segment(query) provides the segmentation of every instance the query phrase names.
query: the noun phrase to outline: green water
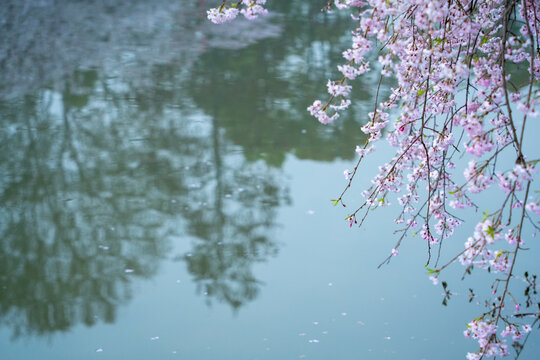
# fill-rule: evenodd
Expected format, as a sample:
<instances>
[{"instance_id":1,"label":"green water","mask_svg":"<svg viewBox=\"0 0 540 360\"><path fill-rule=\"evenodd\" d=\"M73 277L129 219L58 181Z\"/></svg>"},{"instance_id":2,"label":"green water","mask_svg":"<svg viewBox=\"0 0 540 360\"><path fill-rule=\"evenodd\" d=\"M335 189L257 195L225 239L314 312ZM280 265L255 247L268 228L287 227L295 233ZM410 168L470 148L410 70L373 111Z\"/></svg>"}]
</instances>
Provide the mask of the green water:
<instances>
[{"instance_id":1,"label":"green water","mask_svg":"<svg viewBox=\"0 0 540 360\"><path fill-rule=\"evenodd\" d=\"M357 105L334 126L321 126L304 110L315 98L324 98L326 80L338 76L334 65L348 44L349 18L320 14L321 3L302 1L272 1L272 16L257 22L240 21L220 28L206 21L203 11L214 4L208 1L113 1L98 3L44 1L11 2L2 9L0 111L0 356L1 360L55 359L457 359L477 347L461 335L467 323L484 308L468 304L467 283L447 308L441 306L441 291L428 281L423 268L426 257L424 244L413 239L390 266L376 269L394 245L391 209L374 214L366 229L349 229L344 221L345 209L331 207L330 202L346 185L342 170L353 167L355 146L365 140L359 129L374 101L375 79L368 76L353 90ZM538 334L534 332L521 359L535 359L540 349ZM370 171L389 154L381 150L368 165L360 183L368 184ZM461 238L448 248L461 249Z\"/></svg>"}]
</instances>

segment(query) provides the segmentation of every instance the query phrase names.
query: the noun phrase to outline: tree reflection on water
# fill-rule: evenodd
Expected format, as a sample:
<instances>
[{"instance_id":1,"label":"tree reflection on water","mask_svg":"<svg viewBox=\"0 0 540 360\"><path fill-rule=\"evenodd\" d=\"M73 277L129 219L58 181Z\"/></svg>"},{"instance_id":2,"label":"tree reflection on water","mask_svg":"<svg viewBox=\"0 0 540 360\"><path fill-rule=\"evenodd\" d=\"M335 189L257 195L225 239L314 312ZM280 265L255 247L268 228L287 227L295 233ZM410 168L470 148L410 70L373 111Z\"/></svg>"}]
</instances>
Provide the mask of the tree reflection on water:
<instances>
[{"instance_id":1,"label":"tree reflection on water","mask_svg":"<svg viewBox=\"0 0 540 360\"><path fill-rule=\"evenodd\" d=\"M280 173L261 162L248 163L241 154L233 152L223 132L212 119L178 109L167 109L167 103L155 104L150 112L140 111L136 96L131 100L91 73L76 73L62 94L44 90L39 99L30 97L19 103L4 107L3 114L10 113L3 127L1 165L3 174L1 200L4 206L0 228L3 240L0 246L0 264L3 290L0 294L0 312L5 323L13 327L16 335L28 332L43 334L57 330L66 330L81 321L91 326L97 319L114 322L117 305L129 300L131 277L152 277L156 272L160 260L166 258L172 237L181 237L188 233L200 239L194 246L187 264L197 282L212 281L212 287L205 290L236 307L255 296L258 285L250 273L252 264L276 253L278 247L266 234L274 225L275 210L286 198L286 191L281 190ZM102 106L102 92L108 95L107 106ZM195 262L204 257L208 266ZM211 267L219 267L219 272L212 272Z\"/></svg>"},{"instance_id":2,"label":"tree reflection on water","mask_svg":"<svg viewBox=\"0 0 540 360\"><path fill-rule=\"evenodd\" d=\"M182 17L187 22L166 31L151 31L155 26L129 33L140 17L123 20L124 27L110 40L80 39L83 46L78 59L72 40L55 43L54 51L71 51L68 57L43 58L41 48L30 48L27 61L43 74L49 71L52 77L22 76L26 68L13 69L17 50L28 51L26 38L17 31L17 45L0 64L0 71L10 71L9 80L18 82L11 92L3 86L0 101L0 173L0 237L0 322L12 329L15 337L27 334L43 335L67 330L79 323L115 322L117 307L131 299L132 278L150 278L156 274L161 260L169 258L173 239L192 239L192 248L180 257L206 299L225 303L236 309L256 298L261 285L253 273L253 265L279 253L279 245L273 234L277 209L290 202L287 182L281 167L288 153L306 159L329 161L350 153L363 140L351 129L357 125L354 112L338 127L324 129L313 122L304 110L328 77L319 58L339 56L339 49L330 49L320 42L321 36L305 29L308 24L292 20L297 12L318 12L317 6L303 2L275 2L284 16L266 21L267 40L233 51L212 48L224 34L219 34L200 17ZM345 31L336 20L336 32L323 36L330 41ZM118 14L131 2L117 1L111 5ZM283 77L283 67L300 66L292 75ZM52 38L60 29L49 22L49 34ZM131 11L148 14L142 2ZM203 1L198 11L193 4L184 8L195 12L206 9ZM133 61L122 64L123 54L134 55ZM170 50L150 55L164 43ZM372 93L359 89L359 96L371 99ZM101 51L88 53L85 43ZM26 24L30 33L37 31L30 22ZM100 16L90 18L99 27ZM164 0L159 6L175 6Z\"/></svg>"}]
</instances>

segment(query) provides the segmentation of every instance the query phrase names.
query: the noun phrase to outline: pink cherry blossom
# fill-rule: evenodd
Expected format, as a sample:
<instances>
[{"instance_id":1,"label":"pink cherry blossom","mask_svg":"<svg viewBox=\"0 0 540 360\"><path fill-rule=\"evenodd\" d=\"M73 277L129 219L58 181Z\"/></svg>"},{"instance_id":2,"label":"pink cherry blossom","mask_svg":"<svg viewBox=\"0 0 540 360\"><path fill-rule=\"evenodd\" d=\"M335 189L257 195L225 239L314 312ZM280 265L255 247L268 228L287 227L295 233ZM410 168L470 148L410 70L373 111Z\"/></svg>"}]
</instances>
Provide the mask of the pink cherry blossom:
<instances>
[{"instance_id":1,"label":"pink cherry blossom","mask_svg":"<svg viewBox=\"0 0 540 360\"><path fill-rule=\"evenodd\" d=\"M434 247L440 251L443 242L452 237L464 244L462 252L449 257L469 268L485 269L498 274L497 280L508 284L516 275L512 270L525 242L523 228L526 219L535 224L540 213L539 199L535 197L536 162L540 155L524 145L529 122L537 120L539 99L536 83L540 78L540 60L538 52L540 2L531 0L509 2L501 0L456 1L404 0L337 0L328 2L325 10L349 11L352 15L343 19L351 22L350 41L347 48L342 49L343 60L334 70L337 78L326 83L328 101L315 100L306 110L321 123L332 126L342 113L359 101L351 92L353 82L375 74L374 79L391 76L394 82L386 95L374 88L375 102L362 115L359 130L368 136L366 142L356 147L355 174L366 156L376 150L375 143L384 139L392 151L371 177L371 182L361 193L360 203L348 217L349 227L360 218L360 226L373 209L390 205L394 198L400 206L393 223L402 227L398 232L400 237L385 263L398 254L397 248L405 236L416 236L427 245L430 263ZM469 323L464 335L478 341L479 351L466 354L468 360L475 360L509 355L506 342L495 335L500 331L501 338L521 339L531 328L511 323L511 286L491 288L491 292L496 298L486 302L495 307ZM237 11L226 0L221 7L207 11L209 20L219 23L230 21L240 13L249 18L266 13L264 0L241 0ZM475 203L482 192L497 204L485 210ZM477 210L477 220L460 214L464 209ZM430 279L435 285L447 263L441 266ZM455 230L462 225L470 226L468 236ZM347 196L351 181L338 200ZM347 168L343 173L350 181L352 174ZM523 73L518 76L512 72L518 66Z\"/></svg>"}]
</instances>

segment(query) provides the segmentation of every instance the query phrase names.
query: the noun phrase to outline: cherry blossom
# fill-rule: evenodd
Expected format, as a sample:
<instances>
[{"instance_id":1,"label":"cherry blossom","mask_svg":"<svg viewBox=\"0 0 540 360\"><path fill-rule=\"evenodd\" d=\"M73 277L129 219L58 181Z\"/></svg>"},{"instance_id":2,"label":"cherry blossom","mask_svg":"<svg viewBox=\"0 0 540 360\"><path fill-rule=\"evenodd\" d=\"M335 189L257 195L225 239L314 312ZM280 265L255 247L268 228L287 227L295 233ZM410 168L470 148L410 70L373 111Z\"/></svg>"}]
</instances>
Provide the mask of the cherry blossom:
<instances>
[{"instance_id":1,"label":"cherry blossom","mask_svg":"<svg viewBox=\"0 0 540 360\"><path fill-rule=\"evenodd\" d=\"M260 15L266 15L267 11L264 7L266 0L240 0L229 7L225 0L222 5L216 8L212 8L207 11L207 18L215 24L222 24L234 20L240 12L246 18L250 20L256 19Z\"/></svg>"},{"instance_id":2,"label":"cherry blossom","mask_svg":"<svg viewBox=\"0 0 540 360\"><path fill-rule=\"evenodd\" d=\"M525 146L527 124L538 116L537 106L540 102L540 92L536 83L540 79L539 32L538 16L540 9L540 1L467 0L455 1L409 0L333 0L322 9L351 12L350 46L342 51L343 61L337 65L336 78L327 82L328 101L315 100L306 110L321 123L328 126L358 100L351 95L352 87L367 73L375 73L379 79L372 111L366 112L359 130L368 136L366 142L356 146L357 161L353 169L343 171L348 185L334 203L345 205L348 190L359 175L362 161L376 150L375 143L384 139L393 150L387 162L379 166L368 187L362 191L360 202L347 217L348 224L361 226L373 209L391 205L393 198L399 204L394 223L402 227L391 252L381 265L390 262L407 236L416 236L428 246L427 263L431 266L429 279L437 286L443 269L455 263L463 265L467 274L472 268L484 269L497 274L488 311L469 323L464 335L477 341L480 349L465 355L469 360L508 355L507 336L518 342L532 327L511 322L512 301L519 313L519 305L509 290L509 283L516 278L514 265L525 243L524 227L528 224L539 230L540 199L533 198L537 165L540 155ZM222 6L208 11L208 18L214 22L230 21L240 13L249 18L264 13L265 1L242 0L234 5L225 0ZM500 201L473 220L460 214L468 209L480 210L476 202L482 192ZM433 250L454 239L464 244L462 252L450 256L445 264ZM396 80L388 96L384 99L379 91L382 78L389 76ZM469 236L456 239L456 228L464 225L471 226ZM515 66L520 68L521 74L515 74ZM460 171L457 164L467 164Z\"/></svg>"}]
</instances>

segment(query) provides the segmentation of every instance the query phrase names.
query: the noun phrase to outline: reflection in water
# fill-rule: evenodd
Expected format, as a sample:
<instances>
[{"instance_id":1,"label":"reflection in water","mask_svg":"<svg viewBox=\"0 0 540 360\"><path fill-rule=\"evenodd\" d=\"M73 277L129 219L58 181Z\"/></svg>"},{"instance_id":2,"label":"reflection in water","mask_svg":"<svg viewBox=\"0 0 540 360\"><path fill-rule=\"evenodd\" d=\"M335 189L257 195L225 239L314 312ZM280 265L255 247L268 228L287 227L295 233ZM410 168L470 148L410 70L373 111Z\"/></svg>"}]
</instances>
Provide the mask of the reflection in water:
<instances>
[{"instance_id":1,"label":"reflection in water","mask_svg":"<svg viewBox=\"0 0 540 360\"><path fill-rule=\"evenodd\" d=\"M276 206L287 199L280 187L279 174L260 162L246 163L241 152L234 152L215 120L184 109L170 107L169 103L181 103L185 94L175 90L154 101L148 111L138 102L140 89L129 89L130 97L126 97L126 85L117 81L102 81L94 71L74 73L63 93L42 91L39 98L29 98L2 106L2 112L7 115L3 124L1 164L2 171L1 200L4 206L0 224L0 234L4 240L0 246L1 278L3 289L0 295L0 315L14 330L15 335L27 332L42 334L57 330L66 330L81 321L91 326L97 319L114 322L116 306L130 298L130 277L155 275L160 259L165 258L172 237L179 237L186 232L198 238L187 264L195 279L205 285L206 291L236 307L255 296L258 285L251 274L251 265L278 251L275 243L266 236L272 226Z\"/></svg>"},{"instance_id":2,"label":"reflection in water","mask_svg":"<svg viewBox=\"0 0 540 360\"><path fill-rule=\"evenodd\" d=\"M197 239L191 251L183 257L201 292L208 296L208 301L212 298L228 303L232 308L237 308L256 297L260 286L252 273L253 263L264 261L267 257L277 253L277 245L268 235L274 224L275 208L288 201L287 193L280 188L282 181L277 173L260 162L256 163L247 163L234 156L224 156L226 145L222 145L215 119L208 135L210 140L209 149L213 154L211 166L195 175L200 181L200 191L193 193L194 199L190 198L190 204L200 205L185 207L183 214L188 221L187 231Z\"/></svg>"},{"instance_id":3,"label":"reflection in water","mask_svg":"<svg viewBox=\"0 0 540 360\"><path fill-rule=\"evenodd\" d=\"M0 15L11 19L0 24L14 36L3 36L0 47L12 49L0 59L0 71L7 75L0 90L0 202L0 323L12 328L14 335L34 334L41 335L67 330L79 323L91 325L98 321L114 322L118 305L130 300L132 278L154 276L162 259L168 258L173 238L192 239L192 249L181 257L201 292L236 309L255 298L261 286L251 271L254 265L278 253L278 244L272 236L277 208L290 202L286 184L280 169L287 154L309 159L327 160L353 153L353 146L363 141L353 130L365 109L356 108L337 127L319 127L304 110L309 102L321 95L321 87L331 75L323 71L323 58L335 59L341 50L328 47L347 29L335 19L335 33L319 34L308 23L285 21L304 13L318 14L314 21L325 21L317 5L298 1L276 1L276 11L287 15L262 21L266 40L235 51L212 48L236 32L233 24L222 33L195 14L206 8L205 2L184 2L161 0L157 3L116 0L107 5L83 5L73 0L61 5L45 1L41 10L15 2L0 10ZM31 35L42 31L46 48L32 44ZM235 43L235 49L263 36L259 35ZM76 30L76 25L93 26L94 33ZM371 99L372 95L357 88L359 98ZM51 21L50 12L66 21ZM43 55L48 52L54 55L50 60ZM17 62L24 53L26 62Z\"/></svg>"},{"instance_id":4,"label":"reflection in water","mask_svg":"<svg viewBox=\"0 0 540 360\"><path fill-rule=\"evenodd\" d=\"M199 107L219 120L221 126L227 129L227 135L234 143L243 147L247 159L263 159L272 166L281 166L287 154L292 153L298 158L325 161L330 161L339 158L352 158L354 154L354 145L364 143L364 134L357 131L359 122L363 121L368 110L360 105L351 109L334 125L325 127L313 120L305 108L317 98L326 99L325 86L327 79L338 77L338 72L329 63L335 64L342 61L341 50L349 45L346 41L341 48L335 45L344 42L339 39L350 30L347 22L336 18L328 19L320 14L320 4L297 1L276 1L271 4L279 11L296 21L283 21L283 35L278 38L271 38L242 49L232 51L221 49L215 49L202 55L194 65L189 85L192 89L192 96ZM353 89L355 98L372 105L375 95L367 85L364 89L359 82ZM332 21L324 26L315 26L317 21ZM333 32L327 32L327 28L333 28Z\"/></svg>"},{"instance_id":5,"label":"reflection in water","mask_svg":"<svg viewBox=\"0 0 540 360\"><path fill-rule=\"evenodd\" d=\"M44 91L39 99L29 97L9 108L10 112L3 124L1 163L2 172L1 199L3 206L0 228L2 240L0 247L0 262L3 290L0 294L0 313L14 329L15 334L25 331L41 334L56 330L65 330L81 320L90 325L98 318L110 322L114 320L117 305L130 297L129 271L133 270L135 276L150 276L156 272L157 260L164 257L166 252L164 216L175 214L167 203L171 188L159 185L162 181L150 172L139 170L154 164L155 151L139 146L140 142L133 141L132 129L105 117L91 93L83 94L83 89L93 89L85 80L96 79L92 74L78 74L73 78L83 80L77 95L67 90L62 94ZM85 104L80 109L72 104Z\"/></svg>"}]
</instances>

